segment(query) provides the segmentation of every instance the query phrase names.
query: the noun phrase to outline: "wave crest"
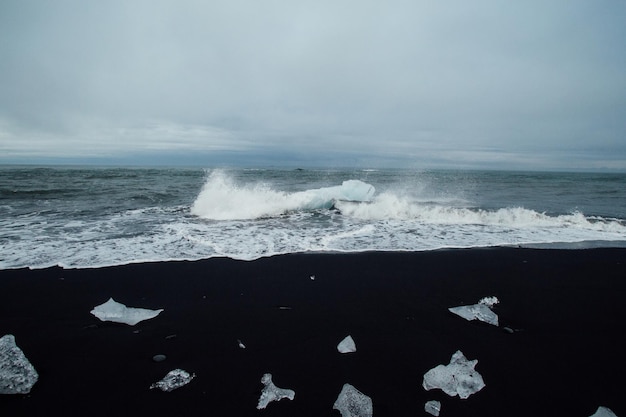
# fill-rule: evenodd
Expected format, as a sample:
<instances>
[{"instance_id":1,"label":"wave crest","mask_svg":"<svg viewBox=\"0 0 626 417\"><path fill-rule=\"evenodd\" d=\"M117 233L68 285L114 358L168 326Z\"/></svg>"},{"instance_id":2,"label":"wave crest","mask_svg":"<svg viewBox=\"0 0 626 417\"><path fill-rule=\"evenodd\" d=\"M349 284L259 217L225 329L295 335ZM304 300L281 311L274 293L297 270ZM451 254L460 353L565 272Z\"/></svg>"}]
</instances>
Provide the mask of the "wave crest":
<instances>
[{"instance_id":1,"label":"wave crest","mask_svg":"<svg viewBox=\"0 0 626 417\"><path fill-rule=\"evenodd\" d=\"M521 207L513 207L490 210L435 204L426 204L414 201L410 198L399 196L393 193L382 193L367 204L343 201L337 202L336 206L343 215L362 220L382 221L389 220L414 221L422 224L458 225L479 225L518 228L539 227L569 227L612 232L625 231L626 227L617 220L613 219L587 217L580 212L552 216L541 212Z\"/></svg>"},{"instance_id":2,"label":"wave crest","mask_svg":"<svg viewBox=\"0 0 626 417\"><path fill-rule=\"evenodd\" d=\"M209 175L202 189L191 207L191 213L199 217L212 220L244 220L278 216L288 212L302 210L329 209L338 201L366 202L371 200L376 189L371 185L358 180L348 180L337 186L314 189L291 193L274 190L270 185L263 183L239 185L222 170L214 170Z\"/></svg>"}]
</instances>

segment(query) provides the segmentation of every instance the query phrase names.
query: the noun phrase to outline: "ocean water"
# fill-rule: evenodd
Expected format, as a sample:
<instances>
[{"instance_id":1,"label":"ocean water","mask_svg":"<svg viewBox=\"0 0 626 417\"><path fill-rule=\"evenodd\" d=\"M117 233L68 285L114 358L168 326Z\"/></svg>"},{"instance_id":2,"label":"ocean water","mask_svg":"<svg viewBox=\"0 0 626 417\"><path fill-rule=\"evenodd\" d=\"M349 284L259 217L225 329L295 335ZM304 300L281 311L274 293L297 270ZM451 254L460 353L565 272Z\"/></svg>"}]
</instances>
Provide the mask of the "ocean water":
<instances>
[{"instance_id":1,"label":"ocean water","mask_svg":"<svg viewBox=\"0 0 626 417\"><path fill-rule=\"evenodd\" d=\"M149 261L186 260L220 257L248 260L279 254L302 252L423 251L442 248L479 247L510 245L577 248L626 246L626 174L416 170L320 169L257 169L38 167L0 166L0 269L28 267L41 268L57 265L68 268L88 268Z\"/></svg>"}]
</instances>

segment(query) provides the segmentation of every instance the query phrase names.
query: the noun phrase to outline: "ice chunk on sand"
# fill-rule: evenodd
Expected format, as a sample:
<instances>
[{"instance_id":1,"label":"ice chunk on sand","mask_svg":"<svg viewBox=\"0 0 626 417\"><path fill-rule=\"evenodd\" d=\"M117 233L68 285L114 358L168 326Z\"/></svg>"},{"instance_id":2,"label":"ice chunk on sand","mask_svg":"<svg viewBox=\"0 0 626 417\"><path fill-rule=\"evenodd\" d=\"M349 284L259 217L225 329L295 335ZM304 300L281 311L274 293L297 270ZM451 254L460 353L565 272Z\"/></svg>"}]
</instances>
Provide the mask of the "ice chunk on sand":
<instances>
[{"instance_id":1,"label":"ice chunk on sand","mask_svg":"<svg viewBox=\"0 0 626 417\"><path fill-rule=\"evenodd\" d=\"M345 338L338 344L337 348L340 353L347 353L356 352L356 346L354 341L352 337L350 335Z\"/></svg>"},{"instance_id":2,"label":"ice chunk on sand","mask_svg":"<svg viewBox=\"0 0 626 417\"><path fill-rule=\"evenodd\" d=\"M295 391L288 389L283 389L276 387L272 381L272 375L269 373L265 373L262 378L261 381L264 387L261 393L257 407L257 409L262 409L266 408L269 403L273 401L279 401L284 398L288 398L289 400L293 400L295 396Z\"/></svg>"},{"instance_id":3,"label":"ice chunk on sand","mask_svg":"<svg viewBox=\"0 0 626 417\"><path fill-rule=\"evenodd\" d=\"M169 392L173 390L181 387L187 384L194 378L195 378L195 374L191 374L181 369L174 369L167 374L163 379L151 385L150 389L158 388L165 392Z\"/></svg>"},{"instance_id":4,"label":"ice chunk on sand","mask_svg":"<svg viewBox=\"0 0 626 417\"><path fill-rule=\"evenodd\" d=\"M15 338L11 333L0 338L0 394L28 394L33 386L38 381L38 374L31 363L28 360L22 351L15 343Z\"/></svg>"},{"instance_id":5,"label":"ice chunk on sand","mask_svg":"<svg viewBox=\"0 0 626 417\"><path fill-rule=\"evenodd\" d=\"M441 403L438 401L432 400L425 403L425 407L424 408L426 412L436 417L439 416L441 408Z\"/></svg>"},{"instance_id":6,"label":"ice chunk on sand","mask_svg":"<svg viewBox=\"0 0 626 417\"><path fill-rule=\"evenodd\" d=\"M613 411L606 407L600 406L595 413L591 416L589 417L617 417L615 413L613 413Z\"/></svg>"},{"instance_id":7,"label":"ice chunk on sand","mask_svg":"<svg viewBox=\"0 0 626 417\"><path fill-rule=\"evenodd\" d=\"M111 298L106 302L97 306L90 312L102 321L109 321L134 325L142 321L156 317L164 309L153 310L138 308L134 308L128 307L123 304L116 302Z\"/></svg>"},{"instance_id":8,"label":"ice chunk on sand","mask_svg":"<svg viewBox=\"0 0 626 417\"><path fill-rule=\"evenodd\" d=\"M462 306L449 308L448 310L453 313L469 321L476 319L493 325L498 326L498 316L490 309L500 301L495 297L485 297L479 301L479 303L472 305Z\"/></svg>"},{"instance_id":9,"label":"ice chunk on sand","mask_svg":"<svg viewBox=\"0 0 626 417\"><path fill-rule=\"evenodd\" d=\"M450 364L446 365L440 365L430 370L424 375L423 382L424 389L429 390L438 388L442 389L445 393L451 396L459 395L460 398L465 399L471 395L481 390L485 385L482 376L474 369L478 361L476 360L468 361L461 351L457 351L452 356Z\"/></svg>"},{"instance_id":10,"label":"ice chunk on sand","mask_svg":"<svg viewBox=\"0 0 626 417\"><path fill-rule=\"evenodd\" d=\"M493 307L494 305L499 303L499 299L497 297L493 296L489 297L486 297L482 298L479 302L479 304L483 304L488 306L489 307Z\"/></svg>"},{"instance_id":11,"label":"ice chunk on sand","mask_svg":"<svg viewBox=\"0 0 626 417\"><path fill-rule=\"evenodd\" d=\"M353 386L349 384L344 384L342 389L332 408L340 411L342 417L372 417L373 413L373 407L371 398L360 392Z\"/></svg>"}]
</instances>

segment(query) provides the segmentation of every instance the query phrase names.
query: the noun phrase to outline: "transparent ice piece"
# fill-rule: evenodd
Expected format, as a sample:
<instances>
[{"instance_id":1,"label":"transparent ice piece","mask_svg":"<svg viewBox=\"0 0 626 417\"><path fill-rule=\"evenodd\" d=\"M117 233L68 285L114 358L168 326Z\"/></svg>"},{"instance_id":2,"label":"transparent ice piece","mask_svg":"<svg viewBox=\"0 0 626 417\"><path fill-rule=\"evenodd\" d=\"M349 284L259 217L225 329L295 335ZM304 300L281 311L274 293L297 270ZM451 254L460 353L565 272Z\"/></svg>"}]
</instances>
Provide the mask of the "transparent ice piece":
<instances>
[{"instance_id":1,"label":"transparent ice piece","mask_svg":"<svg viewBox=\"0 0 626 417\"><path fill-rule=\"evenodd\" d=\"M441 403L438 401L432 400L425 403L425 407L424 408L426 412L436 417L439 416L441 408Z\"/></svg>"},{"instance_id":2,"label":"transparent ice piece","mask_svg":"<svg viewBox=\"0 0 626 417\"><path fill-rule=\"evenodd\" d=\"M173 390L181 387L188 384L194 377L195 379L195 374L191 374L181 369L174 369L167 374L163 379L151 385L150 389L158 388L165 392L169 392Z\"/></svg>"},{"instance_id":3,"label":"transparent ice piece","mask_svg":"<svg viewBox=\"0 0 626 417\"><path fill-rule=\"evenodd\" d=\"M337 348L340 353L347 353L356 352L356 346L354 341L352 337L348 336L342 340L338 345Z\"/></svg>"},{"instance_id":4,"label":"transparent ice piece","mask_svg":"<svg viewBox=\"0 0 626 417\"><path fill-rule=\"evenodd\" d=\"M438 388L443 390L447 394L451 396L459 395L460 398L465 399L471 395L481 390L485 385L482 376L474 369L478 361L476 360L468 361L460 350L453 354L449 365L440 365L430 370L424 375L423 382L424 389L429 390Z\"/></svg>"},{"instance_id":5,"label":"transparent ice piece","mask_svg":"<svg viewBox=\"0 0 626 417\"><path fill-rule=\"evenodd\" d=\"M491 309L492 307L500 301L495 297L485 297L479 301L479 303L472 305L454 307L447 309L451 312L469 321L476 319L496 326L499 326L498 317Z\"/></svg>"},{"instance_id":6,"label":"transparent ice piece","mask_svg":"<svg viewBox=\"0 0 626 417\"><path fill-rule=\"evenodd\" d=\"M22 351L15 343L15 338L11 333L0 338L0 394L28 394L33 386L38 381L38 374L31 363L28 360Z\"/></svg>"},{"instance_id":7,"label":"transparent ice piece","mask_svg":"<svg viewBox=\"0 0 626 417\"><path fill-rule=\"evenodd\" d=\"M616 415L613 411L606 407L600 406L595 413L591 416L589 417L617 417Z\"/></svg>"},{"instance_id":8,"label":"transparent ice piece","mask_svg":"<svg viewBox=\"0 0 626 417\"><path fill-rule=\"evenodd\" d=\"M107 302L97 306L90 312L102 321L109 321L134 325L142 321L156 317L164 309L153 310L138 308L131 308L117 302L110 298Z\"/></svg>"},{"instance_id":9,"label":"transparent ice piece","mask_svg":"<svg viewBox=\"0 0 626 417\"><path fill-rule=\"evenodd\" d=\"M373 407L371 398L360 392L353 386L349 384L344 384L342 389L332 408L340 411L342 417L372 417L373 413Z\"/></svg>"},{"instance_id":10,"label":"transparent ice piece","mask_svg":"<svg viewBox=\"0 0 626 417\"><path fill-rule=\"evenodd\" d=\"M295 391L288 389L283 389L276 387L272 381L272 375L269 373L265 373L262 378L261 381L264 387L261 393L257 407L257 409L262 409L266 408L269 403L273 401L279 401L284 398L291 400L293 400L295 396Z\"/></svg>"}]
</instances>

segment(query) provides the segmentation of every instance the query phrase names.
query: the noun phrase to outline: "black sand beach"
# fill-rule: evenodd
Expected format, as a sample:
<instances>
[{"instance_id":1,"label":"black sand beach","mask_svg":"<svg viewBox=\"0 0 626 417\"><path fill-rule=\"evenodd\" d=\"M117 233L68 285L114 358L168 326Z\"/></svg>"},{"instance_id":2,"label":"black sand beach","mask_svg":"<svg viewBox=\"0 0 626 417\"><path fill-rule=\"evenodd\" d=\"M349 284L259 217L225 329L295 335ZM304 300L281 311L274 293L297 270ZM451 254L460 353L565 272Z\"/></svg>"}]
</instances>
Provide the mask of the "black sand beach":
<instances>
[{"instance_id":1,"label":"black sand beach","mask_svg":"<svg viewBox=\"0 0 626 417\"><path fill-rule=\"evenodd\" d=\"M374 416L424 416L424 402L434 399L442 402L441 416L591 416L599 406L607 406L619 416L626 416L625 385L626 249L548 250L492 248L409 253L312 254L278 256L249 262L220 259L191 262L148 263L98 269L0 270L0 335L11 334L39 373L39 380L29 395L0 395L0 416L82 415L183 416L340 416L332 407L344 383L350 383L373 400ZM464 400L421 388L424 373L440 364L447 364L457 349L478 362L476 369L484 378L486 388ZM110 297L131 307L165 308L159 316L133 326L100 321L89 312ZM474 303L486 296L497 296L501 302L494 309L500 318L500 327L463 319L448 312L448 307ZM295 390L295 399L271 403L265 410L257 410L262 374L270 372L277 386ZM191 383L170 393L148 388L175 367L197 374ZM348 334L355 338L357 353L339 354L335 346ZM159 364L151 360L156 353L168 358ZM247 346L239 349L238 338Z\"/></svg>"}]
</instances>

